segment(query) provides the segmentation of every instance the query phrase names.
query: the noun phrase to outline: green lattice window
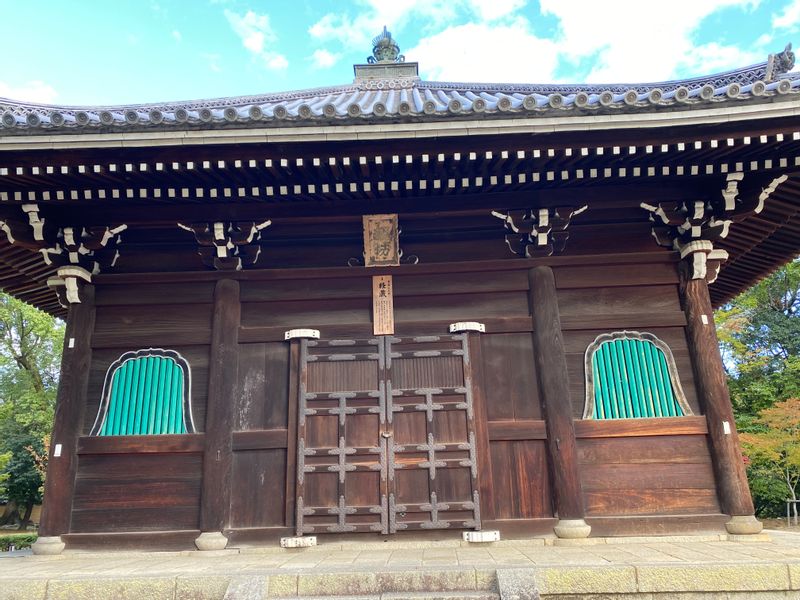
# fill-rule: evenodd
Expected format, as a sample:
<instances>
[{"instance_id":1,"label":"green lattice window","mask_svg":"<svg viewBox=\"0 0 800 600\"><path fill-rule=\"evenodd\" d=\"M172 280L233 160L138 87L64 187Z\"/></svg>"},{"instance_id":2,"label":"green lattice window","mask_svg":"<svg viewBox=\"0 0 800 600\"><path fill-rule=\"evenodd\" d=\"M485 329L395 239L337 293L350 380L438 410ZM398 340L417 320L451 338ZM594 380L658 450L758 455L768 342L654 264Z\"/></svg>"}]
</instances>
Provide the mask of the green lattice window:
<instances>
[{"instance_id":1,"label":"green lattice window","mask_svg":"<svg viewBox=\"0 0 800 600\"><path fill-rule=\"evenodd\" d=\"M584 419L614 419L672 417L692 414L680 385L672 353L665 343L652 334L626 331L600 335L587 349L585 357L586 379L586 401L584 413Z\"/></svg>"},{"instance_id":2,"label":"green lattice window","mask_svg":"<svg viewBox=\"0 0 800 600\"><path fill-rule=\"evenodd\" d=\"M105 378L101 402L91 434L100 436L176 434L194 431L190 403L191 382L189 365L185 359L175 351L150 348L126 353L121 356L109 368Z\"/></svg>"}]
</instances>

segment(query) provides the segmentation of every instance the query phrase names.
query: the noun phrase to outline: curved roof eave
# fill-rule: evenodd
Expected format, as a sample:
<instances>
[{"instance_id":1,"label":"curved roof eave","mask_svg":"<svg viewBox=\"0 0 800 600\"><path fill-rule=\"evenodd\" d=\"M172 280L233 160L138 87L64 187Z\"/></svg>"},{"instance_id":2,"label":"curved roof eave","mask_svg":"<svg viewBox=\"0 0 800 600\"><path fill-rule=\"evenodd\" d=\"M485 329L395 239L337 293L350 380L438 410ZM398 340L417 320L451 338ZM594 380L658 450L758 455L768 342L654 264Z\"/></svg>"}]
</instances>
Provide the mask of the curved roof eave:
<instances>
[{"instance_id":1,"label":"curved roof eave","mask_svg":"<svg viewBox=\"0 0 800 600\"><path fill-rule=\"evenodd\" d=\"M354 84L252 96L178 102L116 106L60 106L18 102L0 98L0 145L12 138L95 136L99 135L121 140L133 134L156 134L181 139L211 132L227 132L236 137L254 132L269 136L280 130L294 129L297 136L304 129L344 132L355 127L418 131L421 125L457 129L485 121L497 126L500 122L524 120L526 128L548 127L559 121L574 121L570 128L586 128L613 121L616 116L652 123L653 114L672 120L671 113L680 113L680 119L691 121L702 114L711 117L754 105L763 107L800 98L800 72L772 73L769 62L704 77L654 83L593 85L587 84L503 84L426 82L413 75L388 78L356 77Z\"/></svg>"}]
</instances>

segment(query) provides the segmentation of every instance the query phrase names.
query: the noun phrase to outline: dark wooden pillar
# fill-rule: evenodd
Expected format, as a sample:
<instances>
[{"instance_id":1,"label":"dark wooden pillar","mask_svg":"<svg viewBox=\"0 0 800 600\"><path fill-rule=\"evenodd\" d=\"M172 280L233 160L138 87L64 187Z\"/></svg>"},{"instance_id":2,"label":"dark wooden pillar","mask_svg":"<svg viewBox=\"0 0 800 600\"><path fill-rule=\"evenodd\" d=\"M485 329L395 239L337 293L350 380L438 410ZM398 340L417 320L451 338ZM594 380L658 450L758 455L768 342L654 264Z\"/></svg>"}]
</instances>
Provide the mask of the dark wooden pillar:
<instances>
[{"instance_id":1,"label":"dark wooden pillar","mask_svg":"<svg viewBox=\"0 0 800 600\"><path fill-rule=\"evenodd\" d=\"M199 550L212 550L225 548L227 541L222 532L229 524L231 486L233 409L237 391L238 363L238 331L241 319L240 290L238 280L223 279L217 282L214 292L214 304L209 368L208 401L206 413L205 442L200 519L201 536L195 541Z\"/></svg>"},{"instance_id":2,"label":"dark wooden pillar","mask_svg":"<svg viewBox=\"0 0 800 600\"><path fill-rule=\"evenodd\" d=\"M95 318L94 285L83 285L80 290L81 303L70 304L67 320L55 414L39 532L39 542L33 547L36 554L56 554L64 548L58 536L69 532L75 477L77 466L77 443L82 431L88 381L92 355L91 340L94 330Z\"/></svg>"},{"instance_id":3,"label":"dark wooden pillar","mask_svg":"<svg viewBox=\"0 0 800 600\"><path fill-rule=\"evenodd\" d=\"M539 384L547 430L547 443L556 509L560 523L555 527L557 536L578 538L588 536L591 528L583 521L585 514L578 465L576 443L569 392L568 377L554 275L550 267L542 266L529 270L529 297L534 323L534 337Z\"/></svg>"},{"instance_id":4,"label":"dark wooden pillar","mask_svg":"<svg viewBox=\"0 0 800 600\"><path fill-rule=\"evenodd\" d=\"M736 430L729 392L718 343L707 282L703 279L690 279L684 273L682 284L682 297L687 323L687 332L696 384L707 420L713 461L719 495L723 511L735 518L727 525L729 532L739 534L758 533L762 526L753 518L754 510Z\"/></svg>"}]
</instances>

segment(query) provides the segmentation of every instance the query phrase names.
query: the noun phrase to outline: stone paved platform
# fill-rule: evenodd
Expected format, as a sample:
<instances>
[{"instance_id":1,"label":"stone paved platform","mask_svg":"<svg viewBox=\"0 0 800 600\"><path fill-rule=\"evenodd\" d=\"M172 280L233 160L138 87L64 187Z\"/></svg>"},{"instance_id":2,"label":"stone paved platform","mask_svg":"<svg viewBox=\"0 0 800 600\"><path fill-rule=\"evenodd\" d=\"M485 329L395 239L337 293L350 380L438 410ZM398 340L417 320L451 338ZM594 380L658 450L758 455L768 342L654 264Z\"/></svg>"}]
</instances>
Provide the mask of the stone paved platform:
<instances>
[{"instance_id":1,"label":"stone paved platform","mask_svg":"<svg viewBox=\"0 0 800 600\"><path fill-rule=\"evenodd\" d=\"M773 532L768 536L757 536L750 541L727 541L724 536L600 539L577 545L557 545L551 540L505 541L484 545L466 545L460 541L420 542L324 543L314 548L287 550L271 547L243 547L217 552L102 552L68 552L56 557L29 556L0 558L0 600L121 599L152 600L236 600L294 598L354 598L374 600L424 599L519 600L547 599L636 600L735 600L800 599L800 534Z\"/></svg>"}]
</instances>

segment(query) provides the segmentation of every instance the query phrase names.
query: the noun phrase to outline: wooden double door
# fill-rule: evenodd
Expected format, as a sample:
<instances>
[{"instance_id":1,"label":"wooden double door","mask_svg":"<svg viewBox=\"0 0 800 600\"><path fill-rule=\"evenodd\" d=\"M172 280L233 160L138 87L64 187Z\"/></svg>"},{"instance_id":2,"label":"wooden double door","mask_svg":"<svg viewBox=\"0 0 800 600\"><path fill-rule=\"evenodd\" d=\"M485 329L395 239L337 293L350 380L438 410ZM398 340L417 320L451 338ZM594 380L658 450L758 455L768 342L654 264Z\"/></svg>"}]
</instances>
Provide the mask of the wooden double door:
<instances>
[{"instance_id":1,"label":"wooden double door","mask_svg":"<svg viewBox=\"0 0 800 600\"><path fill-rule=\"evenodd\" d=\"M479 496L471 370L466 334L404 338L388 336L356 340L302 340L298 421L297 534L365 532L391 533L411 529L480 528Z\"/></svg>"}]
</instances>

